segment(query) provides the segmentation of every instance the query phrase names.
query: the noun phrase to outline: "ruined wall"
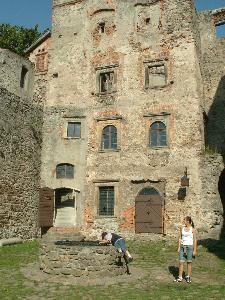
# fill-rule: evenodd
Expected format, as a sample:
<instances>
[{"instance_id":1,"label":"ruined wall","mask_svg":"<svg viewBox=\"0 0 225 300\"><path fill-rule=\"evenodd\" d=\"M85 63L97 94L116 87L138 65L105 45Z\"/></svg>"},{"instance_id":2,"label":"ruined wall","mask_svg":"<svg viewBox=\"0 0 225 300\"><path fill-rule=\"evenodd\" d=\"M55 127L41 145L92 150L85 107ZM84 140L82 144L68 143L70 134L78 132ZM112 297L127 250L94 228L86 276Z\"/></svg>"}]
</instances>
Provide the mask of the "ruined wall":
<instances>
[{"instance_id":1,"label":"ruined wall","mask_svg":"<svg viewBox=\"0 0 225 300\"><path fill-rule=\"evenodd\" d=\"M220 232L223 225L223 209L222 204L219 193L218 187L219 178L224 168L223 162L222 158L220 154L204 154L201 158L199 167L201 176L202 188L202 196L200 202L196 204L196 208L198 212L198 218L207 220L211 218L212 214L215 216L212 222L205 224L203 223L199 226L198 231L200 235L209 234L219 239Z\"/></svg>"},{"instance_id":2,"label":"ruined wall","mask_svg":"<svg viewBox=\"0 0 225 300\"><path fill-rule=\"evenodd\" d=\"M218 10L203 12L199 14L199 29L201 40L201 60L200 60L202 71L202 75L204 87L204 102L205 120L205 124L207 135L207 144L210 149L218 152L224 154L225 146L224 133L225 127L224 117L225 113L224 108L225 82L225 70L224 66L225 54L225 38L218 38L216 35L216 25L225 21L225 9L218 9Z\"/></svg>"},{"instance_id":3,"label":"ruined wall","mask_svg":"<svg viewBox=\"0 0 225 300\"><path fill-rule=\"evenodd\" d=\"M51 39L50 32L48 37L47 37L29 53L29 60L34 64L35 70L34 86L33 90L34 92L33 97L33 101L37 103L39 105L44 106L44 105L46 101L46 96L48 84L48 80L47 75L48 75L49 55L49 51L51 44Z\"/></svg>"},{"instance_id":4,"label":"ruined wall","mask_svg":"<svg viewBox=\"0 0 225 300\"><path fill-rule=\"evenodd\" d=\"M19 97L18 94L22 95L23 91L19 91L20 87L20 76L15 76L21 69L22 65L30 66L30 62L17 56L9 51L4 50L0 55L4 62L3 70L5 75L5 82L2 77L0 85L0 113L1 117L0 126L0 164L1 168L0 181L0 237L3 238L15 237L19 236L23 238L33 238L37 236L38 227L37 222L39 194L40 167L42 114L42 110L35 105L30 97ZM33 69L29 68L29 81L33 81ZM30 89L26 95L31 95L32 91Z\"/></svg>"},{"instance_id":5,"label":"ruined wall","mask_svg":"<svg viewBox=\"0 0 225 300\"><path fill-rule=\"evenodd\" d=\"M53 174L45 170L54 170L56 162L69 160L80 166L74 181L63 180L60 185L73 186L82 191L80 198L80 208L77 212L81 219L84 230L97 234L103 229L135 233L135 198L144 187L156 188L164 201L164 233L174 233L183 215L192 215L199 226L203 223L203 214L200 219L198 211L202 204L202 180L200 166L202 152L204 148L203 108L203 91L199 54L200 43L198 37L196 25L197 15L192 1L146 1L103 1L53 1L53 23L49 70L49 88L47 96L45 122L42 176L42 184L56 188L59 183ZM79 146L72 141L64 139L60 131L67 110L72 110L74 118L81 110L83 117L82 124L85 133ZM103 186L113 186L115 191L115 212L113 217L99 217L99 189ZM167 128L167 147L149 148L149 128L154 121L163 121ZM108 125L116 126L118 134L118 145L115 151L104 150L101 146L101 137L103 128ZM146 69L158 64L165 70L165 78L158 81L151 87L146 79ZM108 93L102 93L100 83L103 72L113 73L113 89ZM178 194L186 167L190 181L184 201L178 200ZM213 211L207 221L212 225L217 217Z\"/></svg>"}]
</instances>

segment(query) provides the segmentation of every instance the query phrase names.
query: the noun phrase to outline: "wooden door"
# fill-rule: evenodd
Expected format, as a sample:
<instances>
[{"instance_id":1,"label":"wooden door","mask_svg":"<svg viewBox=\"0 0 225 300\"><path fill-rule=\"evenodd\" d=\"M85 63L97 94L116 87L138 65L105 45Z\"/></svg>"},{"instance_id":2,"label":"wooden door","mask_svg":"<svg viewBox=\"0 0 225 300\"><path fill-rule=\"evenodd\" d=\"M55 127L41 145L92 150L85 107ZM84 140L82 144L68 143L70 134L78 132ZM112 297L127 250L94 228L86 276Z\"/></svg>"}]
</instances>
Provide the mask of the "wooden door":
<instances>
[{"instance_id":1,"label":"wooden door","mask_svg":"<svg viewBox=\"0 0 225 300\"><path fill-rule=\"evenodd\" d=\"M141 193L137 196L135 206L135 229L136 233L163 233L163 202L161 197L159 193L154 189L148 189L148 191L147 192L141 191Z\"/></svg>"},{"instance_id":2,"label":"wooden door","mask_svg":"<svg viewBox=\"0 0 225 300\"><path fill-rule=\"evenodd\" d=\"M39 226L42 227L51 227L53 226L54 210L54 190L53 190L49 188L41 188L39 192Z\"/></svg>"}]
</instances>

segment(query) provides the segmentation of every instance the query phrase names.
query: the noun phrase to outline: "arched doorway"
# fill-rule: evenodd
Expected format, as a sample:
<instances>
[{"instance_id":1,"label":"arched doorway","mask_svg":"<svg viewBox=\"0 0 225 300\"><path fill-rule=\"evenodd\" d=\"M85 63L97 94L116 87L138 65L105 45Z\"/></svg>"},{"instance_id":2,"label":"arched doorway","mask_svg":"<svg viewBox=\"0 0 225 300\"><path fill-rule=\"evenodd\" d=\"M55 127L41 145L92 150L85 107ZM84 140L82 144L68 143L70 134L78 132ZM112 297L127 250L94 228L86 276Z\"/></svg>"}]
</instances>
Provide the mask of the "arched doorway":
<instances>
[{"instance_id":1,"label":"arched doorway","mask_svg":"<svg viewBox=\"0 0 225 300\"><path fill-rule=\"evenodd\" d=\"M57 227L70 227L75 226L75 195L73 190L68 188L61 188L55 190L55 217L54 226Z\"/></svg>"},{"instance_id":2,"label":"arched doorway","mask_svg":"<svg viewBox=\"0 0 225 300\"><path fill-rule=\"evenodd\" d=\"M162 198L157 190L151 187L149 187L141 190L136 198L135 203L135 233L163 233L163 202Z\"/></svg>"}]
</instances>

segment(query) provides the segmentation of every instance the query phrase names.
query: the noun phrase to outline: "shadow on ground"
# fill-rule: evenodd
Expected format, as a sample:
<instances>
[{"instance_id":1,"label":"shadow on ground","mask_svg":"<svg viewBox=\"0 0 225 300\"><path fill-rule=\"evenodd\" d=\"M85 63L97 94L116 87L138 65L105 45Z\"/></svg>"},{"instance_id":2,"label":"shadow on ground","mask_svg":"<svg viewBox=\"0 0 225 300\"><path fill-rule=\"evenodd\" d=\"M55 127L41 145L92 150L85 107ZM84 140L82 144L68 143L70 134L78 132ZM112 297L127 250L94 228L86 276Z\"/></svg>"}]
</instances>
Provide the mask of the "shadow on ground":
<instances>
[{"instance_id":1,"label":"shadow on ground","mask_svg":"<svg viewBox=\"0 0 225 300\"><path fill-rule=\"evenodd\" d=\"M174 278L177 278L179 274L179 268L175 266L169 266L168 268L169 272L173 275Z\"/></svg>"}]
</instances>

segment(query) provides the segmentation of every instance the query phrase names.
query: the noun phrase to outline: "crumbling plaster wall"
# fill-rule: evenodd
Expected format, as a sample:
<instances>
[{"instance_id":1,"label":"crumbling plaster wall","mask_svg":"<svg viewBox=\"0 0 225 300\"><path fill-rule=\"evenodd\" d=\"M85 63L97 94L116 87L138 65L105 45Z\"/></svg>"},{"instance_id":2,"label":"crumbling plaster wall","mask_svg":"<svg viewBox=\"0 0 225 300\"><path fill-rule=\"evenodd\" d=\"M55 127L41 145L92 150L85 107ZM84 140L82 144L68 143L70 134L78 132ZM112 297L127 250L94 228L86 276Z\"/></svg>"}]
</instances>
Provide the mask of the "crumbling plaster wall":
<instances>
[{"instance_id":1,"label":"crumbling plaster wall","mask_svg":"<svg viewBox=\"0 0 225 300\"><path fill-rule=\"evenodd\" d=\"M165 202L165 233L173 232L184 215L191 214L200 226L206 215L202 214L200 219L198 213L202 206L202 185L199 165L204 144L204 137L202 107L202 81L199 63L198 42L196 38L196 13L192 1L118 1L65 1L60 0L53 3L53 23L51 55L49 69L49 86L46 109L61 111L62 116L66 106L77 110L81 109L86 117L84 121L85 133L83 148L85 155L79 158L80 164L87 167L85 172L77 173L77 177L82 177L80 189L84 190L82 205L85 210L83 225L90 231L97 232L103 229L134 232L134 212L135 198L140 190L147 186L158 188ZM54 169L56 160L72 154L74 161L78 161L78 156L69 152L76 148L71 145L66 149L63 141L59 141L60 137L48 130L45 134L45 147L42 158L45 166ZM148 145L149 126L162 112L166 112L166 119L168 131L168 147L159 149L151 149ZM145 62L163 60L167 70L167 83L164 88L152 89L145 88ZM114 185L116 190L115 209L116 215L112 218L98 218L98 187L102 185ZM99 95L96 80L97 68L114 66L117 74L116 91L110 95ZM106 124L117 125L119 137L119 150L114 152L100 151L101 131ZM177 195L180 185L180 180L184 173L187 166L190 185L185 201L179 201ZM52 115L47 121L49 128L55 127L55 131L59 130L61 121ZM42 178L46 184L52 184L53 176L42 172ZM99 22L105 22L105 33L99 33ZM49 151L57 142L59 147L56 152ZM150 17L150 26L146 27L145 18ZM214 223L213 211L208 221ZM132 183L136 179L140 184Z\"/></svg>"},{"instance_id":2,"label":"crumbling plaster wall","mask_svg":"<svg viewBox=\"0 0 225 300\"><path fill-rule=\"evenodd\" d=\"M6 77L0 81L0 113L1 117L0 126L0 163L1 167L0 180L0 237L3 238L15 237L19 236L23 238L33 238L37 236L38 228L37 220L39 195L40 168L41 162L40 158L41 150L41 144L42 110L32 103L32 98L17 96L23 94L23 91L19 91L20 83L20 78L18 74L23 65L30 66L30 62L9 51L2 50L0 54L3 64L3 70ZM30 81L32 82L33 68L29 68ZM31 95L32 91L29 90L27 94Z\"/></svg>"},{"instance_id":3,"label":"crumbling plaster wall","mask_svg":"<svg viewBox=\"0 0 225 300\"><path fill-rule=\"evenodd\" d=\"M199 13L199 29L201 40L201 61L202 75L204 87L204 109L206 114L205 119L207 135L207 143L210 148L224 155L225 145L224 133L225 127L224 117L225 115L224 105L225 85L225 66L224 62L225 58L225 38L217 38L215 25L220 21L225 20L225 8L216 10Z\"/></svg>"},{"instance_id":4,"label":"crumbling plaster wall","mask_svg":"<svg viewBox=\"0 0 225 300\"><path fill-rule=\"evenodd\" d=\"M47 75L48 71L49 57L49 51L51 44L51 37L49 37L45 40L32 51L29 54L29 59L33 64L35 67L34 87L33 90L34 92L33 97L33 101L35 101L38 105L43 106L45 105L46 101L46 97L48 85ZM44 55L44 67L42 71L39 70L37 66L37 57L40 55Z\"/></svg>"}]
</instances>

